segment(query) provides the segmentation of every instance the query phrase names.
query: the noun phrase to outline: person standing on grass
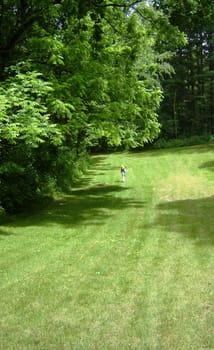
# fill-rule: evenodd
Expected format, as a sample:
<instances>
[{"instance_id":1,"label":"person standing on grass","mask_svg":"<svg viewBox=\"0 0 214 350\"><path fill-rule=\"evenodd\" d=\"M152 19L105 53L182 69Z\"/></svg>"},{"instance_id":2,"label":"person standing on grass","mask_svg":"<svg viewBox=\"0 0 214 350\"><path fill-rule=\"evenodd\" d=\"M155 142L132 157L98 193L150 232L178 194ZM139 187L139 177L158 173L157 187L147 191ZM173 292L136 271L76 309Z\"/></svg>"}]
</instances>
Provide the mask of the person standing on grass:
<instances>
[{"instance_id":1,"label":"person standing on grass","mask_svg":"<svg viewBox=\"0 0 214 350\"><path fill-rule=\"evenodd\" d=\"M123 165L121 165L120 172L121 170L122 182L125 182L126 176L126 167Z\"/></svg>"}]
</instances>

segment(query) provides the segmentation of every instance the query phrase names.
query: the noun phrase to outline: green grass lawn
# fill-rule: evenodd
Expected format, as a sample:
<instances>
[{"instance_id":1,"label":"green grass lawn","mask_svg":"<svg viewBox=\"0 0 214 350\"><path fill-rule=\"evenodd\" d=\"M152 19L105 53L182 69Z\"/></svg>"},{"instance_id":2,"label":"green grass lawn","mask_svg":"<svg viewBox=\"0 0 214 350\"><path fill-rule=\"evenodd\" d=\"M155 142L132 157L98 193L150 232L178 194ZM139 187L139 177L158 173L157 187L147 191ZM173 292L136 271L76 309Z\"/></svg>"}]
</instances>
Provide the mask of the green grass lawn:
<instances>
[{"instance_id":1,"label":"green grass lawn","mask_svg":"<svg viewBox=\"0 0 214 350\"><path fill-rule=\"evenodd\" d=\"M214 349L214 171L214 145L193 147L136 153L121 153L94 156L92 166L79 184L68 194L36 212L11 219L0 226L0 350L113 350L195 350ZM128 167L126 183L121 182L119 166L124 163Z\"/></svg>"}]
</instances>

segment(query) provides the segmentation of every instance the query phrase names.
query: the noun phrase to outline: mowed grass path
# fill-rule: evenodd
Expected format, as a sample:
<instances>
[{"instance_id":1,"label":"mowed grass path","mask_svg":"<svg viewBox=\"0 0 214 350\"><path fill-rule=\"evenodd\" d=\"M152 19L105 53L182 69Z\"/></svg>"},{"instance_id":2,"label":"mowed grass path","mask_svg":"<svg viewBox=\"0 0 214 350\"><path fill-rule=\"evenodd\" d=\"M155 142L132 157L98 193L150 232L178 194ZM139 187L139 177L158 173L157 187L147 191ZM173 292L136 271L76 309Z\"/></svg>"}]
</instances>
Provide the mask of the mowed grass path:
<instances>
[{"instance_id":1,"label":"mowed grass path","mask_svg":"<svg viewBox=\"0 0 214 350\"><path fill-rule=\"evenodd\" d=\"M18 217L0 226L0 350L7 350L126 350L195 350L214 349L214 163L214 145L205 145L196 147L135 153L121 153L94 156L91 168L78 185L68 194L34 214ZM119 168L123 162L128 168L126 184L121 183Z\"/></svg>"}]
</instances>

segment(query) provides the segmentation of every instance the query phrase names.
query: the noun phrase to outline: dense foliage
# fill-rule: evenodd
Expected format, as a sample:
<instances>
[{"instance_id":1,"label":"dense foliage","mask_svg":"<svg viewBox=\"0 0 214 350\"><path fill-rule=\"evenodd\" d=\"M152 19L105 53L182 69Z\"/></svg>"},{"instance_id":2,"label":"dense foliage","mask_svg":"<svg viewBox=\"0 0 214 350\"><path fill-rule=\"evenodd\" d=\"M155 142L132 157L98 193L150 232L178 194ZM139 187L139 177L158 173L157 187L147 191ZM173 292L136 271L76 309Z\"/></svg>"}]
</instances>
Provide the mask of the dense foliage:
<instances>
[{"instance_id":1,"label":"dense foliage","mask_svg":"<svg viewBox=\"0 0 214 350\"><path fill-rule=\"evenodd\" d=\"M214 9L212 1L202 0L184 0L177 2L170 0L162 0L160 1L154 1L157 8L162 10L168 17L171 23L177 27L186 34L187 44L183 47L178 48L172 62L175 71L175 75L164 83L164 92L165 98L161 107L160 119L162 126L162 137L169 138L180 138L189 137L195 135L212 135L214 132Z\"/></svg>"},{"instance_id":2,"label":"dense foliage","mask_svg":"<svg viewBox=\"0 0 214 350\"><path fill-rule=\"evenodd\" d=\"M38 194L58 186L66 186L90 148L101 145L136 147L156 138L160 128L157 115L162 97L162 91L160 80L162 76L171 72L171 68L168 62L176 45L185 41L176 27L172 26L165 15L146 1L99 1L67 0L61 1L47 0L3 0L0 4L0 32L1 36L0 51L0 152L1 159L0 170L0 203L6 210L11 212L21 208L26 201Z\"/></svg>"}]
</instances>

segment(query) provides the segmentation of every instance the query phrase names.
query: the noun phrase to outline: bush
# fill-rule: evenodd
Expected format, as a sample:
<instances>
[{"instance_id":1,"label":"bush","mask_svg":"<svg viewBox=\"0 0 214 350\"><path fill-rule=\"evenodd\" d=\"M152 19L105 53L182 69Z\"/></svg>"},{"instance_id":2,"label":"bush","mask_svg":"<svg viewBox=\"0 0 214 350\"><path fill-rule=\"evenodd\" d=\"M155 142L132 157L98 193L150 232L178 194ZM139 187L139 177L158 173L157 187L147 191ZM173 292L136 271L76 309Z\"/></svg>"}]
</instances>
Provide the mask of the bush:
<instances>
[{"instance_id":1,"label":"bush","mask_svg":"<svg viewBox=\"0 0 214 350\"><path fill-rule=\"evenodd\" d=\"M186 137L177 139L163 139L161 138L159 139L151 145L149 145L149 149L150 148L158 149L167 148L184 147L207 143L211 142L212 138L212 135L208 134L206 134L204 135L198 136L200 135L195 135L190 137Z\"/></svg>"},{"instance_id":2,"label":"bush","mask_svg":"<svg viewBox=\"0 0 214 350\"><path fill-rule=\"evenodd\" d=\"M35 178L28 174L16 174L12 174L4 175L1 180L1 184L0 195L1 205L7 213L11 214L16 213L22 211L27 203L35 197L36 189L36 183Z\"/></svg>"},{"instance_id":3,"label":"bush","mask_svg":"<svg viewBox=\"0 0 214 350\"><path fill-rule=\"evenodd\" d=\"M44 143L37 148L31 149L21 144L8 147L7 155L0 147L0 154L2 161L0 165L0 206L4 209L6 213L13 214L23 211L31 203L38 199L38 197L49 196L55 197L59 192L69 190L73 182L81 177L88 167L89 161L89 157L87 153L83 152L77 155L76 151L72 151L67 147L62 147L58 148Z\"/></svg>"}]
</instances>

